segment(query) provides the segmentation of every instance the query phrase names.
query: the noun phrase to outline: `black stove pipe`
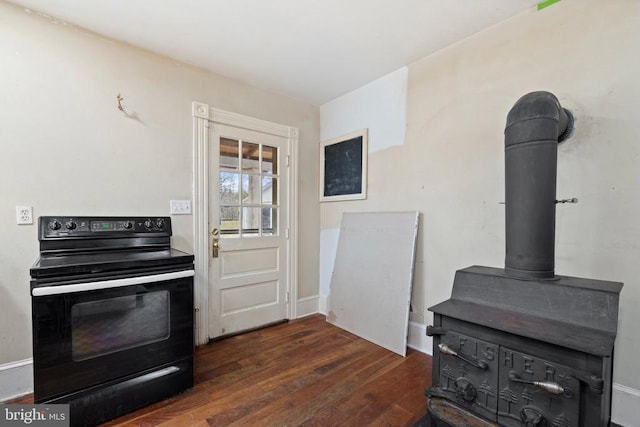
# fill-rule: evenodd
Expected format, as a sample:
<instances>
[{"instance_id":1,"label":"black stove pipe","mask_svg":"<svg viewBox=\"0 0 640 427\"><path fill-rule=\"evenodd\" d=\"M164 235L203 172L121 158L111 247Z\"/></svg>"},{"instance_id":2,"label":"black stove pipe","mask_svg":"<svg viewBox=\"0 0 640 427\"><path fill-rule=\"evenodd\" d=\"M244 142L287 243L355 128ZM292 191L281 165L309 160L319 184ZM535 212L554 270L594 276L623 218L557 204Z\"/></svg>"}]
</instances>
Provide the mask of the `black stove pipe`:
<instances>
[{"instance_id":1,"label":"black stove pipe","mask_svg":"<svg viewBox=\"0 0 640 427\"><path fill-rule=\"evenodd\" d=\"M505 132L505 169L506 243L505 273L516 278L535 280L554 278L556 181L557 171L557 145L570 134L572 126L572 117L569 111L562 108L557 98L552 93L540 91L527 94L518 100L508 114Z\"/></svg>"}]
</instances>

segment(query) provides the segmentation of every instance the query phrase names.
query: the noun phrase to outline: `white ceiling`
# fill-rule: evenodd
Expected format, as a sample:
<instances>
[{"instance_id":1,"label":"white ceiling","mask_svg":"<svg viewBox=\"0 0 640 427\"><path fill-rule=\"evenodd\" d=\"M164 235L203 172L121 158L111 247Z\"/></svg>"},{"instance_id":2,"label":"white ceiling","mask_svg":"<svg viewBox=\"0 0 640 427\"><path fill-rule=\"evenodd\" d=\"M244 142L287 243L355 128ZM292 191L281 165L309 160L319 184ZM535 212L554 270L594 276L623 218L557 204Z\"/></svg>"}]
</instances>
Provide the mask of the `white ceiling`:
<instances>
[{"instance_id":1,"label":"white ceiling","mask_svg":"<svg viewBox=\"0 0 640 427\"><path fill-rule=\"evenodd\" d=\"M355 89L494 24L509 18L537 4L541 0L9 0L26 8L93 31L256 86L319 105Z\"/></svg>"}]
</instances>

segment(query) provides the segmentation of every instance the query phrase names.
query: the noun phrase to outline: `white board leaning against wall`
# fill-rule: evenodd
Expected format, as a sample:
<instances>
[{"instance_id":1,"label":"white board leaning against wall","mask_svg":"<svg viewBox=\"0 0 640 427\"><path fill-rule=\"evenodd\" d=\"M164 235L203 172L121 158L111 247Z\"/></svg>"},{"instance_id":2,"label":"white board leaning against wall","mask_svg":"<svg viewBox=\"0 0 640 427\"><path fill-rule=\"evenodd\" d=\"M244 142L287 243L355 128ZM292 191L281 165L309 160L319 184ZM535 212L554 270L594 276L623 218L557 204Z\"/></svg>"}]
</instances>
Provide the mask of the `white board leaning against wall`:
<instances>
[{"instance_id":1,"label":"white board leaning against wall","mask_svg":"<svg viewBox=\"0 0 640 427\"><path fill-rule=\"evenodd\" d=\"M327 321L339 327L403 356L406 354L409 311L418 225L418 212L375 212L371 213L343 213L335 261L330 286Z\"/></svg>"}]
</instances>

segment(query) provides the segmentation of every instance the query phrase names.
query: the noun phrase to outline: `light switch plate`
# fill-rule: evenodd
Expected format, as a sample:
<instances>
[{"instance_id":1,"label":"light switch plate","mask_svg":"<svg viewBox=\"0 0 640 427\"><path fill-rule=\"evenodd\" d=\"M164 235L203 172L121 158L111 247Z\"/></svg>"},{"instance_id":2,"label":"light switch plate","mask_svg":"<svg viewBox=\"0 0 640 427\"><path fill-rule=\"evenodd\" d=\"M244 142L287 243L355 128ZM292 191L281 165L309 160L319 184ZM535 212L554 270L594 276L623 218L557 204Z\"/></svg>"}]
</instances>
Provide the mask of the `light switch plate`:
<instances>
[{"instance_id":1,"label":"light switch plate","mask_svg":"<svg viewBox=\"0 0 640 427\"><path fill-rule=\"evenodd\" d=\"M18 225L33 224L33 212L31 206L16 206L16 221Z\"/></svg>"},{"instance_id":2,"label":"light switch plate","mask_svg":"<svg viewBox=\"0 0 640 427\"><path fill-rule=\"evenodd\" d=\"M191 200L170 200L170 214L175 215L186 215L191 214Z\"/></svg>"}]
</instances>

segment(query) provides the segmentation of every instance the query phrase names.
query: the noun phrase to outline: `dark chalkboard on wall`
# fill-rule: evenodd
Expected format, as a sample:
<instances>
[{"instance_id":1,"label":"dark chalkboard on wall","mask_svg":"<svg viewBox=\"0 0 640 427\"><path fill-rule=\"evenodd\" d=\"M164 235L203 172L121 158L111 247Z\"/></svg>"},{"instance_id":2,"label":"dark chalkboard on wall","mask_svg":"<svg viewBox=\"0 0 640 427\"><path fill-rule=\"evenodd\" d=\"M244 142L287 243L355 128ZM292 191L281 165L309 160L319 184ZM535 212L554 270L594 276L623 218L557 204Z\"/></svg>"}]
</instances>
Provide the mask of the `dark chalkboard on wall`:
<instances>
[{"instance_id":1,"label":"dark chalkboard on wall","mask_svg":"<svg viewBox=\"0 0 640 427\"><path fill-rule=\"evenodd\" d=\"M367 133L365 129L323 142L321 146L321 192L320 201L366 199L366 175Z\"/></svg>"}]
</instances>

